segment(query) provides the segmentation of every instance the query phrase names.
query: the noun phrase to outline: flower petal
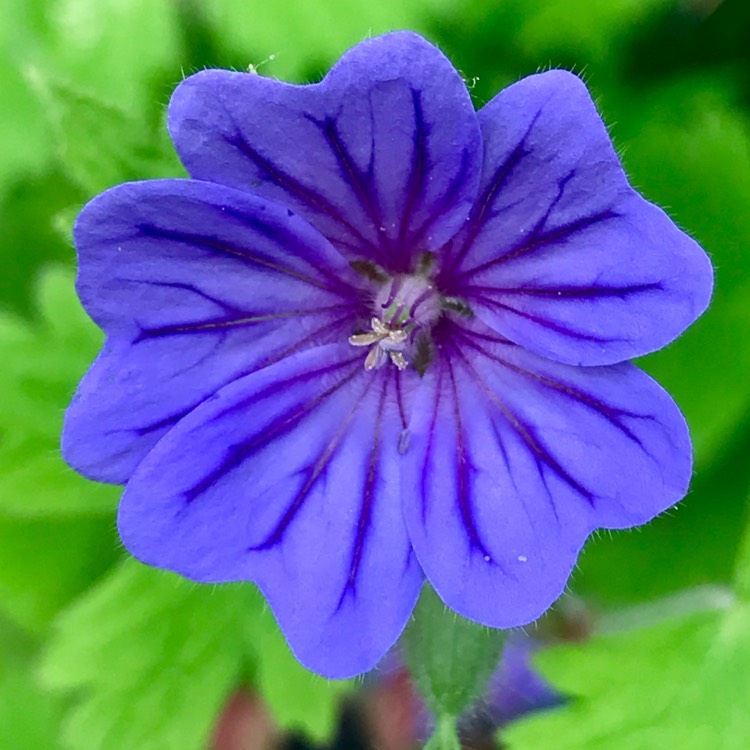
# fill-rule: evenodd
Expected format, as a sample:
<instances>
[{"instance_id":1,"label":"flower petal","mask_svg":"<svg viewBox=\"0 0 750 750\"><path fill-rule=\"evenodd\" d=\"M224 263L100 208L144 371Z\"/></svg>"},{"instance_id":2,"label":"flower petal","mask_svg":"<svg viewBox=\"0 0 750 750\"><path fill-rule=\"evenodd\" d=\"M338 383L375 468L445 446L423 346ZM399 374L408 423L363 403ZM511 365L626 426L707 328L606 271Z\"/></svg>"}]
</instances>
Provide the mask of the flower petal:
<instances>
[{"instance_id":1,"label":"flower petal","mask_svg":"<svg viewBox=\"0 0 750 750\"><path fill-rule=\"evenodd\" d=\"M213 70L203 71L185 80L177 89L169 107L169 127L179 155L192 176L250 190L292 207L352 256L368 257L395 270L407 270L416 252L438 248L464 224L476 194L481 160L481 137L475 111L461 77L439 50L411 32L399 32L363 42L344 55L319 85L295 86L253 74Z\"/></svg>"},{"instance_id":2,"label":"flower petal","mask_svg":"<svg viewBox=\"0 0 750 750\"><path fill-rule=\"evenodd\" d=\"M418 558L426 575L446 603L463 615L497 628L526 624L541 615L562 592L584 540L594 528L624 528L644 523L685 496L691 473L691 448L686 423L670 397L648 376L628 363L605 367L577 368L543 359L500 337L478 322L468 329L446 321L453 328L451 344L443 347L440 360L427 373L410 422L410 446L402 472L407 527Z\"/></svg>"},{"instance_id":3,"label":"flower petal","mask_svg":"<svg viewBox=\"0 0 750 750\"><path fill-rule=\"evenodd\" d=\"M119 531L128 550L148 564L170 569L202 583L252 579L262 588L295 654L307 667L328 677L347 677L371 668L398 637L416 601L423 577L410 546L401 511L397 447L403 424L393 389L399 374L392 366L374 374L363 371L361 352L330 345L295 355L232 384L186 417L157 444L136 470L125 491L119 511Z\"/></svg>"},{"instance_id":4,"label":"flower petal","mask_svg":"<svg viewBox=\"0 0 750 750\"><path fill-rule=\"evenodd\" d=\"M712 271L706 254L657 207L643 199L630 187L605 128L583 83L571 73L556 70L526 78L502 92L479 112L485 147L485 161L479 200L471 220L445 251L443 283L454 294L467 300L476 314L495 330L531 350L565 363L588 365L609 364L652 352L670 342L703 312L711 295Z\"/></svg>"},{"instance_id":5,"label":"flower petal","mask_svg":"<svg viewBox=\"0 0 750 750\"><path fill-rule=\"evenodd\" d=\"M79 257L78 291L84 306L109 337L101 354L82 382L66 416L63 447L66 460L84 474L103 481L124 483L144 455L173 424L227 383L300 347L336 339L344 342L351 331L352 310L358 298L346 281L356 284L359 278L325 239L304 221L272 203L232 189L186 179L126 184L105 192L85 207L74 228Z\"/></svg>"}]
</instances>

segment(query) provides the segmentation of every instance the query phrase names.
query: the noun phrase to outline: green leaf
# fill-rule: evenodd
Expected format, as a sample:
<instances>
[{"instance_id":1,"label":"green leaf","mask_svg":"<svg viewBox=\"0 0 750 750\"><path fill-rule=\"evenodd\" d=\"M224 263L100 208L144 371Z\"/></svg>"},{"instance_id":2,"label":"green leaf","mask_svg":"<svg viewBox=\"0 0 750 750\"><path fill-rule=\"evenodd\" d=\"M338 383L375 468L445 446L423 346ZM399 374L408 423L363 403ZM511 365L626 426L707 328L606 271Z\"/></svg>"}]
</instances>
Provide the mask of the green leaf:
<instances>
[{"instance_id":1,"label":"green leaf","mask_svg":"<svg viewBox=\"0 0 750 750\"><path fill-rule=\"evenodd\" d=\"M8 516L0 512L0 610L25 629L35 632L43 632L53 618L68 602L91 584L112 562L116 554L113 531L114 523L111 518L29 519Z\"/></svg>"},{"instance_id":2,"label":"green leaf","mask_svg":"<svg viewBox=\"0 0 750 750\"><path fill-rule=\"evenodd\" d=\"M64 723L65 744L71 750L202 750L227 696L243 684L251 684L269 705L276 721L284 728L304 731L319 740L327 740L333 728L340 695L350 683L331 683L306 671L294 659L257 589L249 584L199 585L128 559L63 613L56 622L41 672L45 686L75 695L77 701Z\"/></svg>"},{"instance_id":3,"label":"green leaf","mask_svg":"<svg viewBox=\"0 0 750 750\"><path fill-rule=\"evenodd\" d=\"M634 750L654 747L687 750L744 750L750 746L750 679L750 587L750 525L737 562L735 578L737 597L714 597L705 601L705 607L694 611L671 602L661 622L632 630L599 635L584 644L556 647L538 655L537 665L554 686L572 699L565 707L524 719L501 732L510 750ZM643 608L635 612L643 621Z\"/></svg>"},{"instance_id":4,"label":"green leaf","mask_svg":"<svg viewBox=\"0 0 750 750\"><path fill-rule=\"evenodd\" d=\"M59 737L59 724L62 713L62 707L57 697L44 692L34 679L32 664L37 655L35 641L13 623L0 614L0 747L16 750L60 750Z\"/></svg>"},{"instance_id":5,"label":"green leaf","mask_svg":"<svg viewBox=\"0 0 750 750\"><path fill-rule=\"evenodd\" d=\"M164 139L138 119L119 108L79 90L67 83L44 74L38 68L29 68L27 77L40 98L54 134L60 159L68 174L89 194L95 194L113 185L130 180L180 175L181 171L171 149L164 149Z\"/></svg>"},{"instance_id":6,"label":"green leaf","mask_svg":"<svg viewBox=\"0 0 750 750\"><path fill-rule=\"evenodd\" d=\"M746 709L750 702L750 607L743 603L723 612L702 612L631 633L602 636L582 645L561 647L542 653L538 661L543 674L561 691L574 697L567 706L523 720L510 726L501 736L511 750L639 750L643 748L679 748L683 750L744 750L750 746L750 718Z\"/></svg>"},{"instance_id":7,"label":"green leaf","mask_svg":"<svg viewBox=\"0 0 750 750\"><path fill-rule=\"evenodd\" d=\"M250 585L200 586L128 560L59 617L40 673L44 683L50 688L75 692L78 701L64 721L64 745L75 750L203 750L212 726L228 694L247 676L252 630L246 626L261 605L257 592Z\"/></svg>"},{"instance_id":8,"label":"green leaf","mask_svg":"<svg viewBox=\"0 0 750 750\"><path fill-rule=\"evenodd\" d=\"M62 707L57 699L46 694L35 684L28 664L3 663L0 659L0 747L16 750L62 750L59 741L59 724L62 713Z\"/></svg>"},{"instance_id":9,"label":"green leaf","mask_svg":"<svg viewBox=\"0 0 750 750\"><path fill-rule=\"evenodd\" d=\"M406 660L416 685L427 705L442 723L443 730L447 733L445 722L458 716L482 691L497 665L505 639L506 631L489 629L479 624L465 619L447 608L431 586L426 584L401 642Z\"/></svg>"},{"instance_id":10,"label":"green leaf","mask_svg":"<svg viewBox=\"0 0 750 750\"><path fill-rule=\"evenodd\" d=\"M180 40L171 0L23 0L8 2L10 17L4 35L0 20L0 39L23 68L32 65L74 81L94 95L115 103L125 111L144 112L155 98L150 88L165 70L179 73L180 57Z\"/></svg>"},{"instance_id":11,"label":"green leaf","mask_svg":"<svg viewBox=\"0 0 750 750\"><path fill-rule=\"evenodd\" d=\"M73 202L82 204L85 196L75 184L69 181L59 169L49 169L42 173L29 174L15 178L7 186L7 191L0 196L0 225L4 229L0 234L0 316L6 309L25 317L31 317L33 312L33 298L36 278L40 268L47 263L71 263L75 256L69 232L64 238L54 229L53 222L55 215Z\"/></svg>"},{"instance_id":12,"label":"green leaf","mask_svg":"<svg viewBox=\"0 0 750 750\"><path fill-rule=\"evenodd\" d=\"M0 178L0 189L4 188L3 183L10 177L27 170L40 170L51 154L45 130L42 110L40 104L35 98L21 72L17 67L10 52L0 46L0 89L3 93L3 116L0 120L0 164L2 164L2 174Z\"/></svg>"},{"instance_id":13,"label":"green leaf","mask_svg":"<svg viewBox=\"0 0 750 750\"><path fill-rule=\"evenodd\" d=\"M22 517L64 516L72 514L113 513L121 489L84 480L65 465L59 453L59 442L64 411L80 378L94 358L101 344L101 333L82 310L74 292L72 273L59 268L46 269L39 279L37 295L40 320L36 325L8 316L0 317L0 357L5 364L0 373L0 388L5 396L0 402L0 424L2 428L3 449L0 453L0 513Z\"/></svg>"}]
</instances>

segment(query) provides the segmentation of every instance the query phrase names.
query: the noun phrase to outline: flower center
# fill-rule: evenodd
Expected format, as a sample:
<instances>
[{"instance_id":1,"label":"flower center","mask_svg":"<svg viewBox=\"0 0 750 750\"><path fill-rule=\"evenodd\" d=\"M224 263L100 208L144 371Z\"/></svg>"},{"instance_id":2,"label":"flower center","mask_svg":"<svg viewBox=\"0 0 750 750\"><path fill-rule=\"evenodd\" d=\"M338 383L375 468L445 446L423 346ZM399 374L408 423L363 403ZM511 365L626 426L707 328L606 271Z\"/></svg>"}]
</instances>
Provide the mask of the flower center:
<instances>
[{"instance_id":1,"label":"flower center","mask_svg":"<svg viewBox=\"0 0 750 750\"><path fill-rule=\"evenodd\" d=\"M421 329L428 329L437 319L441 312L441 298L432 281L424 276L415 274L401 274L393 277L381 285L375 297L374 314L370 322L372 330L350 336L348 340L351 345L370 348L364 363L365 369L370 370L380 368L389 361L402 371L412 362L413 354L417 347L417 337Z\"/></svg>"}]
</instances>

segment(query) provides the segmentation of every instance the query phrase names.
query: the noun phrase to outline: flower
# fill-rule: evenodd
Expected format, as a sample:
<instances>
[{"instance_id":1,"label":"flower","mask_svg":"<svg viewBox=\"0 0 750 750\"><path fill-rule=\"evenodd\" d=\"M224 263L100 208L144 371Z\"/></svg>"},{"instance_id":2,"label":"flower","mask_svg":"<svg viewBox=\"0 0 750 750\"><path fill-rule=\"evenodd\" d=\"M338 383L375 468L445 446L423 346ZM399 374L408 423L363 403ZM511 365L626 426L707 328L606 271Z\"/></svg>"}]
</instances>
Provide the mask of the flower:
<instances>
[{"instance_id":1,"label":"flower","mask_svg":"<svg viewBox=\"0 0 750 750\"><path fill-rule=\"evenodd\" d=\"M503 629L531 622L560 596L586 537L596 528L623 528L643 523L684 497L691 473L691 447L685 421L667 393L626 360L665 346L702 313L711 295L712 268L699 246L631 188L584 84L569 72L553 70L522 79L476 112L462 79L441 52L414 33L400 32L362 42L343 56L321 83L299 87L247 73L208 69L182 81L170 102L168 124L175 147L191 178L128 183L107 191L85 206L75 225L80 300L108 338L67 412L62 451L71 465L94 480L125 484L117 522L124 545L140 560L202 582L252 580L262 589L296 656L308 667L333 678L370 669L402 632L426 576L448 606L469 618Z\"/></svg>"}]
</instances>

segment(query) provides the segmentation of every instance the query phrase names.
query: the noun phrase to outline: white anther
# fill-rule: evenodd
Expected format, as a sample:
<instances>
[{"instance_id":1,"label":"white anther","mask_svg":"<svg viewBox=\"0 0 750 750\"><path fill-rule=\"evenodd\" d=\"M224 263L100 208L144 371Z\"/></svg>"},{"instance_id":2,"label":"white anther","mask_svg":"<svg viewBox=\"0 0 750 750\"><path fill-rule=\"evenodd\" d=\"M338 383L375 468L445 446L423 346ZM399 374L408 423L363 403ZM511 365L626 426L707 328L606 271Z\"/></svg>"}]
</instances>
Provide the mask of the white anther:
<instances>
[{"instance_id":1,"label":"white anther","mask_svg":"<svg viewBox=\"0 0 750 750\"><path fill-rule=\"evenodd\" d=\"M389 359L400 371L408 368L408 362L403 353L408 336L408 331L401 329L390 329L380 318L372 317L371 322L372 331L353 335L348 338L350 344L357 347L371 347L364 362L365 369L369 371L383 366Z\"/></svg>"},{"instance_id":2,"label":"white anther","mask_svg":"<svg viewBox=\"0 0 750 750\"><path fill-rule=\"evenodd\" d=\"M355 334L349 337L348 341L351 345L359 347L371 346L377 343L381 340L380 334L374 333L369 333Z\"/></svg>"},{"instance_id":3,"label":"white anther","mask_svg":"<svg viewBox=\"0 0 750 750\"><path fill-rule=\"evenodd\" d=\"M401 351L390 351L390 359L393 364L401 371L405 370L408 366L408 362Z\"/></svg>"},{"instance_id":4,"label":"white anther","mask_svg":"<svg viewBox=\"0 0 750 750\"><path fill-rule=\"evenodd\" d=\"M370 371L374 369L378 369L386 363L387 359L386 353L380 346L375 345L369 351L364 364L366 370Z\"/></svg>"}]
</instances>

